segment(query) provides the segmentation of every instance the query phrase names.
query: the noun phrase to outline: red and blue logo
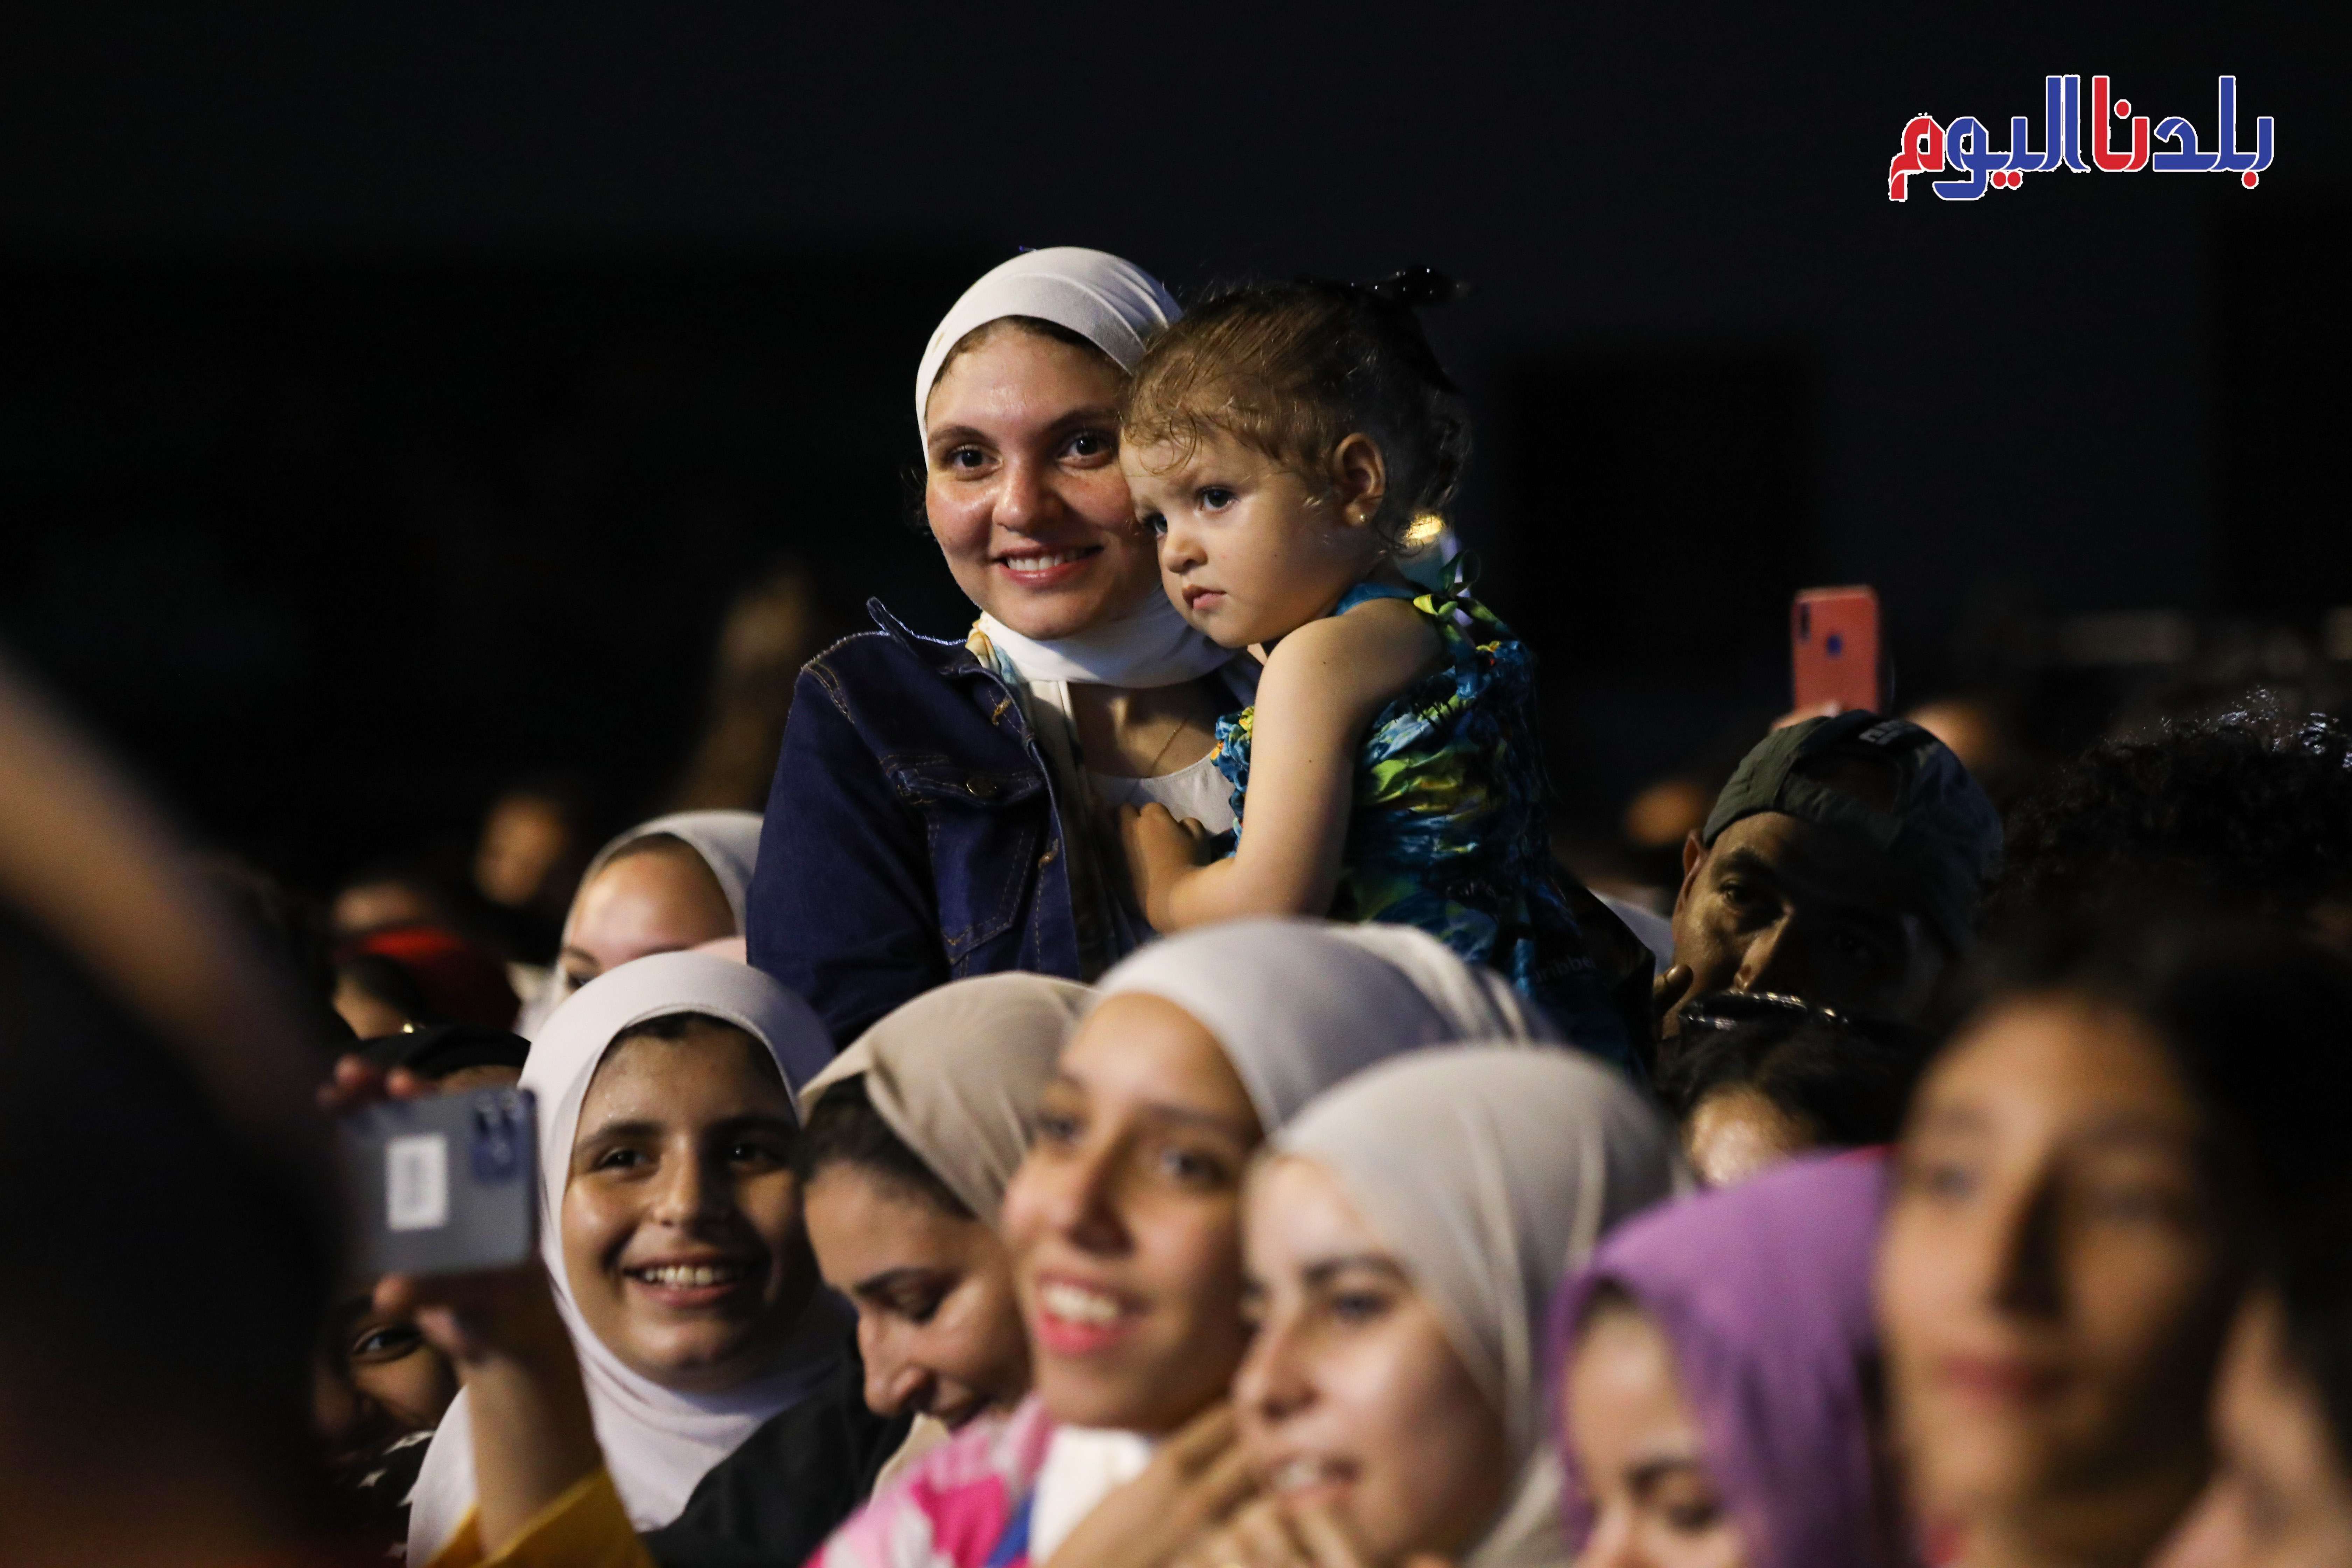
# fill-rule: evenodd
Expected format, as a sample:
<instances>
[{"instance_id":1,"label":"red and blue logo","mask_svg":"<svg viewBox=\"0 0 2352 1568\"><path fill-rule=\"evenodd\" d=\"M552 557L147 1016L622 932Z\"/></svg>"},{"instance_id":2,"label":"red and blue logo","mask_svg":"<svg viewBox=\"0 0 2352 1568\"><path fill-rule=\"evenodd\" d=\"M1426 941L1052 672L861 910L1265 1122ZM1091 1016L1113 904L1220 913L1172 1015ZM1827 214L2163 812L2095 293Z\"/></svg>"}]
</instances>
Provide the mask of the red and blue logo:
<instances>
[{"instance_id":1,"label":"red and blue logo","mask_svg":"<svg viewBox=\"0 0 2352 1568\"><path fill-rule=\"evenodd\" d=\"M2111 99L2108 77L2092 77L2089 164L2084 162L2079 75L2047 76L2041 150L2032 148L2030 117L2011 117L2007 149L1995 148L1987 127L1972 116L1958 117L1946 124L1925 113L1915 116L1903 130L1903 149L1890 163L1887 192L1890 201L1907 201L1909 175L1956 172L1963 177L1934 180L1931 188L1941 200L1976 201L1990 190L2018 190L2028 174L2063 170L2074 173L2235 173L2243 187L2252 189L2273 156L2273 120L2265 114L2255 121L2253 149L2240 150L2237 138L2236 77L2224 74L2218 79L2218 113L2212 151L2200 151L2198 132L2187 118L2174 114L2151 124L2150 116L2132 114L2128 99ZM2118 148L2109 115L2128 122L2128 142ZM2155 150L2155 143L2171 143L2169 150Z\"/></svg>"}]
</instances>

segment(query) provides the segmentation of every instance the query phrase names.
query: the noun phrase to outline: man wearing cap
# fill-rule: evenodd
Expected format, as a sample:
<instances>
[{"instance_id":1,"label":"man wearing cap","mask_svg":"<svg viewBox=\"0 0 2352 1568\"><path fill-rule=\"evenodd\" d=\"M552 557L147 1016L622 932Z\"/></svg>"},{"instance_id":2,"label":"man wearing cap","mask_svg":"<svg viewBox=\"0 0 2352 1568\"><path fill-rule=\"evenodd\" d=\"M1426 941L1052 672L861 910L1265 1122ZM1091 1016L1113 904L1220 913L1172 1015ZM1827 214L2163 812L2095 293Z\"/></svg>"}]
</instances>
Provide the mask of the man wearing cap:
<instances>
[{"instance_id":1,"label":"man wearing cap","mask_svg":"<svg viewBox=\"0 0 2352 1568\"><path fill-rule=\"evenodd\" d=\"M1853 1014L1916 1022L1945 968L1970 944L1977 905L2000 859L2002 829L1995 808L1952 752L1917 725L1859 710L1778 729L1746 756L1684 852L1685 875L1673 912L1675 960L1654 988L1662 1037L1676 1035L1683 1003L1719 992L1774 993Z\"/></svg>"}]
</instances>

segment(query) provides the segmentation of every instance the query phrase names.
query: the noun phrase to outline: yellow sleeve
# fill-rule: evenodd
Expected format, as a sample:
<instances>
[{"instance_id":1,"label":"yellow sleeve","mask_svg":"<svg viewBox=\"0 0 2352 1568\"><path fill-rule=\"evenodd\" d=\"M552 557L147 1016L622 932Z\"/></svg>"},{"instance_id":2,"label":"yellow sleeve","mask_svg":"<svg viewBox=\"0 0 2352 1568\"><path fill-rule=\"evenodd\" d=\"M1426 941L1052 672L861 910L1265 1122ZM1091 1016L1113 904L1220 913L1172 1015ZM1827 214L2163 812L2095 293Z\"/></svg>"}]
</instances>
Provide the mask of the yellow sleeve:
<instances>
[{"instance_id":1,"label":"yellow sleeve","mask_svg":"<svg viewBox=\"0 0 2352 1568\"><path fill-rule=\"evenodd\" d=\"M470 1510L454 1536L425 1568L656 1568L629 1521L606 1470L601 1468L576 1483L538 1514L506 1549L494 1557L482 1556L476 1514Z\"/></svg>"}]
</instances>

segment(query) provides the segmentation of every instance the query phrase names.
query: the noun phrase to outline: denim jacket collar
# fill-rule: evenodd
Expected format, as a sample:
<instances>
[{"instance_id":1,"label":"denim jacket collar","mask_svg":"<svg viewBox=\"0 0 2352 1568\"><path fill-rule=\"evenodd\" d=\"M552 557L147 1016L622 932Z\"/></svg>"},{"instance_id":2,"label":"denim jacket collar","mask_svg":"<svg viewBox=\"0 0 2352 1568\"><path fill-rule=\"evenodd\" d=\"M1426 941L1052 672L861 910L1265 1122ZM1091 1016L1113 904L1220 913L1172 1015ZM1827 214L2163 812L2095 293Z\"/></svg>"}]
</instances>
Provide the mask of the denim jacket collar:
<instances>
[{"instance_id":1,"label":"denim jacket collar","mask_svg":"<svg viewBox=\"0 0 2352 1568\"><path fill-rule=\"evenodd\" d=\"M865 606L876 627L944 679L956 682L986 681L998 694L985 704L1014 738L1026 746L1033 741L1025 711L1001 680L977 659L963 642L931 637L911 631L876 597L871 597Z\"/></svg>"}]
</instances>

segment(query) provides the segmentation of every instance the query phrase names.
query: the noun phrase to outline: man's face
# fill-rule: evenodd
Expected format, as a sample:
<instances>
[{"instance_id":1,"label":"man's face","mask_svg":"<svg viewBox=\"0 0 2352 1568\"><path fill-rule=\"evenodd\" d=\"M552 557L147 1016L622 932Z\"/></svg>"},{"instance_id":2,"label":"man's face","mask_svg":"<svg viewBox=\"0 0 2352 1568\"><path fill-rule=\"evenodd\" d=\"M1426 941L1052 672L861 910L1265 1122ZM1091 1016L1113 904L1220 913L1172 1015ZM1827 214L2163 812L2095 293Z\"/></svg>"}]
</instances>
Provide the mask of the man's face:
<instances>
[{"instance_id":1,"label":"man's face","mask_svg":"<svg viewBox=\"0 0 2352 1568\"><path fill-rule=\"evenodd\" d=\"M1685 842L1685 874L1674 911L1675 968L1689 973L1672 1004L1722 991L1789 994L1819 1007L1916 1022L1948 960L1945 951L1921 917L1906 908L1899 881L1884 858L1859 840L1785 814L1767 811L1734 822L1707 847L1695 833ZM1667 1036L1679 1032L1676 1014L1669 1010L1661 1026Z\"/></svg>"}]
</instances>

